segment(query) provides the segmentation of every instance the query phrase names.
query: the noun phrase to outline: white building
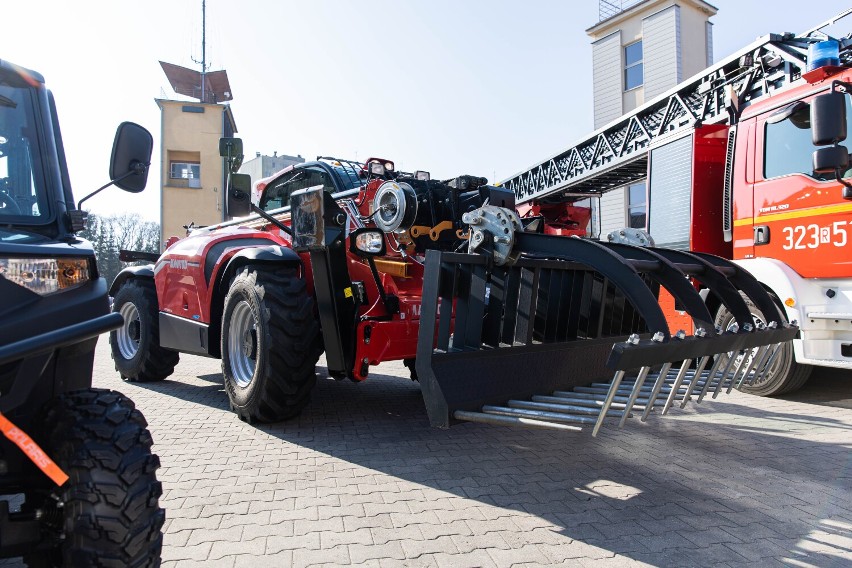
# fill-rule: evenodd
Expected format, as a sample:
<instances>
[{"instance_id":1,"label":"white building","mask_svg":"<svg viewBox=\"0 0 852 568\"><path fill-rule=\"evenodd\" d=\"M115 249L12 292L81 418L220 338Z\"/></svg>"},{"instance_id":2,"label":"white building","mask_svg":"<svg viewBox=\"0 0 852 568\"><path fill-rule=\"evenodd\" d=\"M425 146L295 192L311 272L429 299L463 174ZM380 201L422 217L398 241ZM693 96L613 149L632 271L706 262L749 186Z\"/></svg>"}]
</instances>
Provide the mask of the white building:
<instances>
[{"instance_id":1,"label":"white building","mask_svg":"<svg viewBox=\"0 0 852 568\"><path fill-rule=\"evenodd\" d=\"M288 166L305 162L301 155L297 156L281 155L274 151L273 156L263 155L257 151L256 157L249 160L244 161L239 169L239 173L250 175L253 187L255 183L261 179L268 177Z\"/></svg>"},{"instance_id":2,"label":"white building","mask_svg":"<svg viewBox=\"0 0 852 568\"><path fill-rule=\"evenodd\" d=\"M600 22L586 30L592 40L593 56L594 121L596 129L601 128L709 66L713 61L712 24L709 19L717 13L717 8L702 0L599 0ZM600 234L604 238L610 231L624 227L647 228L647 194L645 182L640 182L604 195L600 201Z\"/></svg>"}]
</instances>

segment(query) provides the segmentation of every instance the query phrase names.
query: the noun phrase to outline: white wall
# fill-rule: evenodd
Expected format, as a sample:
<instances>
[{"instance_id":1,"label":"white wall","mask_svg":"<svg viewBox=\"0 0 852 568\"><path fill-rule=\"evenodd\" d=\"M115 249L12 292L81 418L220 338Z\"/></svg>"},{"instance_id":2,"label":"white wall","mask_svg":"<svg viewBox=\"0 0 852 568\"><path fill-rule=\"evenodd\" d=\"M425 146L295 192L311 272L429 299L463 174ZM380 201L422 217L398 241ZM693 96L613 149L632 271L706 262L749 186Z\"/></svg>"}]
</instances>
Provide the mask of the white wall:
<instances>
[{"instance_id":1,"label":"white wall","mask_svg":"<svg viewBox=\"0 0 852 568\"><path fill-rule=\"evenodd\" d=\"M593 43L594 124L596 129L611 121L616 119L623 114L622 103L622 45L620 32L616 32Z\"/></svg>"}]
</instances>

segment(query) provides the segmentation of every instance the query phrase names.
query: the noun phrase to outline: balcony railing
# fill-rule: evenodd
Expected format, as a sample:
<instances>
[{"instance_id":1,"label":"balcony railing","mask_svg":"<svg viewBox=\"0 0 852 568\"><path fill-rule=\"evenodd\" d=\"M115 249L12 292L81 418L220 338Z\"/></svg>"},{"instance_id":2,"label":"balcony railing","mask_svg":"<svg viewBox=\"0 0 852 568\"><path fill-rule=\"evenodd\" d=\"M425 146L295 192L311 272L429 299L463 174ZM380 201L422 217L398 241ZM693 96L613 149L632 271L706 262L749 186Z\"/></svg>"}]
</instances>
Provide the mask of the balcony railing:
<instances>
[{"instance_id":1,"label":"balcony railing","mask_svg":"<svg viewBox=\"0 0 852 568\"><path fill-rule=\"evenodd\" d=\"M599 21L602 21L612 17L646 0L599 0Z\"/></svg>"}]
</instances>

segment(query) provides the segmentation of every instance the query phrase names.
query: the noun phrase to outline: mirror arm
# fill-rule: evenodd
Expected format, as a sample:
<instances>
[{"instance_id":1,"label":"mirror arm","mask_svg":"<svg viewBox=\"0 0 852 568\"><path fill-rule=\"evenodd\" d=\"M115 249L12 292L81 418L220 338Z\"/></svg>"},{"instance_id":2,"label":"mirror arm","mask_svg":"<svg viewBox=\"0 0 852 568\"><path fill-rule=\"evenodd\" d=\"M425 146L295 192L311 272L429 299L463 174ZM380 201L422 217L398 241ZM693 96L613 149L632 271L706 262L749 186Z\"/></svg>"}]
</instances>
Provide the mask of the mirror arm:
<instances>
[{"instance_id":1,"label":"mirror arm","mask_svg":"<svg viewBox=\"0 0 852 568\"><path fill-rule=\"evenodd\" d=\"M838 168L835 172L835 180L844 186L844 188L842 191L842 197L848 200L852 200L852 184L841 177L841 172Z\"/></svg>"},{"instance_id":2,"label":"mirror arm","mask_svg":"<svg viewBox=\"0 0 852 568\"><path fill-rule=\"evenodd\" d=\"M835 79L831 84L830 92L840 92L848 95L852 94L852 84L847 82ZM841 89L837 89L837 87L841 87Z\"/></svg>"},{"instance_id":3,"label":"mirror arm","mask_svg":"<svg viewBox=\"0 0 852 568\"><path fill-rule=\"evenodd\" d=\"M262 209L258 207L253 203L251 203L251 211L257 214L270 222L286 233L292 238L293 236L293 232L291 228L285 225Z\"/></svg>"},{"instance_id":4,"label":"mirror arm","mask_svg":"<svg viewBox=\"0 0 852 568\"><path fill-rule=\"evenodd\" d=\"M149 166L136 160L133 160L127 173L115 179L110 181L101 187L86 196L78 202L77 207L78 210L82 210L82 203L112 185L133 175L143 175Z\"/></svg>"},{"instance_id":5,"label":"mirror arm","mask_svg":"<svg viewBox=\"0 0 852 568\"><path fill-rule=\"evenodd\" d=\"M400 312L399 299L393 295L388 296L382 284L373 256L367 256L366 258L383 304L387 312L392 315Z\"/></svg>"}]
</instances>

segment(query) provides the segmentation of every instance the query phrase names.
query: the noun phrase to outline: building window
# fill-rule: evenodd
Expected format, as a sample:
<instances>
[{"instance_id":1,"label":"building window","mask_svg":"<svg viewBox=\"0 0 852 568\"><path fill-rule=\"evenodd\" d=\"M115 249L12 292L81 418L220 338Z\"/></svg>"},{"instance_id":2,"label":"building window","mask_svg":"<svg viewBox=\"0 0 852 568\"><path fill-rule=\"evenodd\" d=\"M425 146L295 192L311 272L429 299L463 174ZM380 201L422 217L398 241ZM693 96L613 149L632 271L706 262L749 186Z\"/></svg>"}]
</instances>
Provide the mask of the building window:
<instances>
[{"instance_id":1,"label":"building window","mask_svg":"<svg viewBox=\"0 0 852 568\"><path fill-rule=\"evenodd\" d=\"M643 82L643 60L642 41L640 40L624 47L624 79L625 91L633 89L642 86Z\"/></svg>"},{"instance_id":2,"label":"building window","mask_svg":"<svg viewBox=\"0 0 852 568\"><path fill-rule=\"evenodd\" d=\"M173 180L185 180L186 186L193 188L200 188L200 163L196 162L192 162L170 161L170 178ZM172 185L178 185L173 183Z\"/></svg>"},{"instance_id":3,"label":"building window","mask_svg":"<svg viewBox=\"0 0 852 568\"><path fill-rule=\"evenodd\" d=\"M173 179L200 179L200 163L179 162L173 161L170 165L170 177Z\"/></svg>"},{"instance_id":4,"label":"building window","mask_svg":"<svg viewBox=\"0 0 852 568\"><path fill-rule=\"evenodd\" d=\"M647 209L646 186L645 182L641 182L628 186L627 191L627 224L629 228L645 229L647 222Z\"/></svg>"}]
</instances>

